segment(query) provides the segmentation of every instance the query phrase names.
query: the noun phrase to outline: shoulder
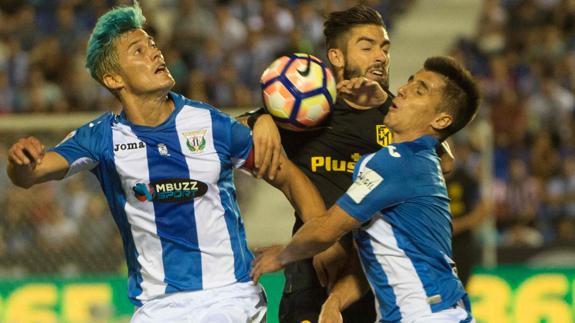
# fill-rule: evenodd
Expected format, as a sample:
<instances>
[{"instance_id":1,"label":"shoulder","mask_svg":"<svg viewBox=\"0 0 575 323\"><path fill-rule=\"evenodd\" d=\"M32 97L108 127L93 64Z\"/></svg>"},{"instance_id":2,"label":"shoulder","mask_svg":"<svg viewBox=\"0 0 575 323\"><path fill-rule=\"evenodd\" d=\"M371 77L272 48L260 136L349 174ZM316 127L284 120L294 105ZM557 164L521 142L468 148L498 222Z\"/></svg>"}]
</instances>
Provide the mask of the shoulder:
<instances>
[{"instance_id":1,"label":"shoulder","mask_svg":"<svg viewBox=\"0 0 575 323\"><path fill-rule=\"evenodd\" d=\"M235 119L226 113L215 107L205 102L190 99L183 96L175 93L171 93L172 98L173 98L176 105L180 112L178 113L183 113L187 115L194 115L199 112L210 116L209 118L214 122L218 124L222 125L222 123L229 126L229 124L233 123Z\"/></svg>"},{"instance_id":2,"label":"shoulder","mask_svg":"<svg viewBox=\"0 0 575 323\"><path fill-rule=\"evenodd\" d=\"M175 103L176 107L180 107L183 109L199 109L222 113L219 109L205 102L191 99L177 93L171 92L170 94Z\"/></svg>"},{"instance_id":3,"label":"shoulder","mask_svg":"<svg viewBox=\"0 0 575 323\"><path fill-rule=\"evenodd\" d=\"M413 141L405 142L397 144L392 144L391 150L395 150L399 154L404 154L405 157L414 158L417 156L434 155L436 154L436 146L440 143L437 139L431 136L423 136Z\"/></svg>"},{"instance_id":4,"label":"shoulder","mask_svg":"<svg viewBox=\"0 0 575 323\"><path fill-rule=\"evenodd\" d=\"M69 133L61 142L54 147L54 151L61 153L71 149L75 151L80 147L83 150L94 153L103 149L108 141L104 138L110 138L111 136L113 124L117 123L117 116L110 112L108 112L95 119L90 121Z\"/></svg>"},{"instance_id":5,"label":"shoulder","mask_svg":"<svg viewBox=\"0 0 575 323\"><path fill-rule=\"evenodd\" d=\"M102 136L110 130L113 124L117 122L117 115L110 112L107 112L92 120L86 123L71 133L72 137L75 134L87 136L93 136L94 138L98 138Z\"/></svg>"},{"instance_id":6,"label":"shoulder","mask_svg":"<svg viewBox=\"0 0 575 323\"><path fill-rule=\"evenodd\" d=\"M438 158L434 148L438 142L434 137L426 136L413 141L389 145L381 148L373 157L369 162L370 168L382 169L383 168L387 170L387 172L394 171L413 171L415 167L419 167L429 163L435 163L435 159Z\"/></svg>"}]
</instances>

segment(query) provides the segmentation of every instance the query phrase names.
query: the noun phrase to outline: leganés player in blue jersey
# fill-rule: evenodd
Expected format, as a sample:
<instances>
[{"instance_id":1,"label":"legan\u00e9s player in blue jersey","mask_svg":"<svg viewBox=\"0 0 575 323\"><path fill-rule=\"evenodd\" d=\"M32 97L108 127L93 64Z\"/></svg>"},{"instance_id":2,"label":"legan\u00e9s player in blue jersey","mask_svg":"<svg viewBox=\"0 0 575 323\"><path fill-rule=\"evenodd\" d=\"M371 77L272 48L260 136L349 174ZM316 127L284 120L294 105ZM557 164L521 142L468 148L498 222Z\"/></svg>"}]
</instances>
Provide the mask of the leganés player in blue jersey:
<instances>
[{"instance_id":1,"label":"legan\u00e9s player in blue jersey","mask_svg":"<svg viewBox=\"0 0 575 323\"><path fill-rule=\"evenodd\" d=\"M99 181L122 237L128 268L128 292L130 300L137 308L131 323L183 322L213 323L218 322L265 322L266 302L262 288L252 282L249 273L253 257L247 245L244 227L240 216L233 179L233 169L243 167L253 171L254 149L250 130L227 115L205 103L191 100L170 91L175 83L154 40L143 28L145 19L136 0L135 6L114 8L99 18L88 43L86 66L94 78L117 98L123 106L120 114L107 113L72 132L62 143L47 151L41 141L33 137L21 138L8 151L8 174L15 185L26 187L50 180L58 180L82 171L91 171ZM282 166L270 182L281 190L300 213L310 216L324 211L323 203L314 187L299 169L282 156L278 156Z\"/></svg>"},{"instance_id":2,"label":"legan\u00e9s player in blue jersey","mask_svg":"<svg viewBox=\"0 0 575 323\"><path fill-rule=\"evenodd\" d=\"M279 246L263 249L257 257L252 274L256 280L264 273L278 270L290 262L307 258L329 247L345 234L353 230L363 270L378 301L378 318L380 322L472 322L468 297L458 277L452 260L451 237L451 217L447 192L436 150L438 144L468 124L477 113L479 102L477 86L469 72L451 58L434 57L426 60L423 68L409 79L408 83L401 87L384 121L393 134L394 143L360 159L355 166L353 183L344 195L321 217L310 220L301 227L287 246ZM339 280L325 305L321 319L331 323L342 318L336 314L363 294L361 275L356 272Z\"/></svg>"}]
</instances>

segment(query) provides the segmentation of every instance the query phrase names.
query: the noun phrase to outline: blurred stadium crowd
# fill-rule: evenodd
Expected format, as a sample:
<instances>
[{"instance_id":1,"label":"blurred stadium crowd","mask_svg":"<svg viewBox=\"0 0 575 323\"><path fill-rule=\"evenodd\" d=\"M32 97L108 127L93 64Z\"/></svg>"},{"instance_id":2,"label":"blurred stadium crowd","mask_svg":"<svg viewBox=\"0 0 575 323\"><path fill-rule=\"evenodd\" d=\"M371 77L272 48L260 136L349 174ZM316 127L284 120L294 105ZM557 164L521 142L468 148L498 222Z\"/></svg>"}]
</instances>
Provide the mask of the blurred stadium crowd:
<instances>
[{"instance_id":1,"label":"blurred stadium crowd","mask_svg":"<svg viewBox=\"0 0 575 323\"><path fill-rule=\"evenodd\" d=\"M465 63L480 80L484 94L483 113L494 128L495 169L494 206L498 247L541 248L559 245L575 246L575 0L485 0L475 36L455 42L450 54ZM155 37L177 82L176 91L219 107L254 107L260 105L259 77L264 68L279 55L295 51L310 52L322 58L324 50L322 26L326 13L353 5L358 1L236 0L141 0L150 30ZM87 38L96 18L112 6L132 1L90 0L1 0L0 5L0 114L51 112L105 111L117 105L111 95L90 78L84 67ZM95 180L89 176L79 176L66 180L63 185L45 184L26 191L10 186L4 171L0 171L0 271L14 276L25 273L88 273L115 272L123 268L121 242ZM474 138L456 142L456 157L477 186L480 153L475 148ZM380 11L392 31L396 20L414 1L363 1ZM3 134L0 143L0 168L5 169L5 150L16 134ZM55 143L66 134L52 132L43 134Z\"/></svg>"},{"instance_id":2,"label":"blurred stadium crowd","mask_svg":"<svg viewBox=\"0 0 575 323\"><path fill-rule=\"evenodd\" d=\"M319 1L237 0L142 0L141 2L150 32L162 49L170 70L176 81L176 91L223 108L253 106L260 103L259 78L265 67L281 54L297 51L323 53L323 18L326 13L353 5L358 1ZM89 34L97 18L113 5L131 4L131 0L118 1L106 0L69 0L65 1L43 0L20 1L16 0L3 0L0 4L0 111L9 113L30 112L58 112L96 110L108 110L115 100L85 73L85 49ZM397 12L403 11L410 1L388 1L365 1L382 12L390 24Z\"/></svg>"},{"instance_id":3,"label":"blurred stadium crowd","mask_svg":"<svg viewBox=\"0 0 575 323\"><path fill-rule=\"evenodd\" d=\"M573 244L575 240L575 127L574 119L575 94L575 0L546 0L508 1L485 0L474 39L462 39L454 46L451 55L464 62L480 80L484 98L483 108L493 127L494 136L495 206L494 210L499 234L498 241L501 246L527 246L536 247L552 244Z\"/></svg>"}]
</instances>

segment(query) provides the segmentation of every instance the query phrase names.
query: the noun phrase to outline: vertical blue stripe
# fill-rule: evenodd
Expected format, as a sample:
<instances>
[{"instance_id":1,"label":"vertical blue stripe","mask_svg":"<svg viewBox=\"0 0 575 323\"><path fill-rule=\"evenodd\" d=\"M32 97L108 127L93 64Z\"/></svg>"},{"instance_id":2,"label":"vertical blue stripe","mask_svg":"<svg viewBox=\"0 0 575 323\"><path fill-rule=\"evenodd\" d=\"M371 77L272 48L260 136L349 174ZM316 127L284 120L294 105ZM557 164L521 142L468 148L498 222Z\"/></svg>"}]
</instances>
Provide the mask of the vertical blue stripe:
<instances>
[{"instance_id":1,"label":"vertical blue stripe","mask_svg":"<svg viewBox=\"0 0 575 323\"><path fill-rule=\"evenodd\" d=\"M369 281L374 291L380 307L379 309L382 321L389 322L399 322L401 319L401 313L397 304L396 296L389 284L388 278L376 256L368 233L361 229L356 232L356 243L357 241L361 261Z\"/></svg>"},{"instance_id":2,"label":"vertical blue stripe","mask_svg":"<svg viewBox=\"0 0 575 323\"><path fill-rule=\"evenodd\" d=\"M163 202L153 201L157 231L162 245L162 255L166 287L166 293L187 290L202 290L202 278L201 255L198 240L193 200L181 203L175 202ZM151 183L164 179L190 179L190 172L181 148L175 122L176 111L171 118L164 124L155 128L132 127L140 139L146 142L148 161L149 179ZM170 154L170 158L160 155L158 148L159 143L166 145Z\"/></svg>"},{"instance_id":3,"label":"vertical blue stripe","mask_svg":"<svg viewBox=\"0 0 575 323\"><path fill-rule=\"evenodd\" d=\"M234 257L234 272L236 280L240 282L247 282L251 280L249 273L253 256L247 245L244 227L240 215L233 178L233 170L232 157L230 152L232 148L240 148L238 147L230 147L232 136L229 117L226 116L216 111L211 110L212 124L212 131L214 139L214 146L220 160L221 169L218 184L222 205L224 209L224 216L229 236Z\"/></svg>"},{"instance_id":4,"label":"vertical blue stripe","mask_svg":"<svg viewBox=\"0 0 575 323\"><path fill-rule=\"evenodd\" d=\"M104 140L102 140L104 154L107 155L100 162L99 166L93 171L99 181L108 202L111 212L120 232L122 238L128 270L128 295L131 302L137 306L142 306L142 302L136 298L142 293L142 289L141 285L142 281L141 268L137 260L138 254L131 231L131 226L128 221L125 211L126 199L119 174L117 172L114 161L114 156L112 151L113 143L111 128L108 128L109 131L104 135Z\"/></svg>"}]
</instances>

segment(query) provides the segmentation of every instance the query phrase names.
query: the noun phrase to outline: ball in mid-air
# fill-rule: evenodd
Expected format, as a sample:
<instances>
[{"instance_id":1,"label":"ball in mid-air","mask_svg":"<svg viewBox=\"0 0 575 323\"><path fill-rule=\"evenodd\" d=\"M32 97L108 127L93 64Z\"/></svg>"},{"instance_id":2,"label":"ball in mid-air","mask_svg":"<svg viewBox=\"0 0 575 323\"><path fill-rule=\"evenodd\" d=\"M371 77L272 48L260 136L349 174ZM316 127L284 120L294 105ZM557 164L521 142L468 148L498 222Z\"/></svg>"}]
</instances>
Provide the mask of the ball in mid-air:
<instances>
[{"instance_id":1,"label":"ball in mid-air","mask_svg":"<svg viewBox=\"0 0 575 323\"><path fill-rule=\"evenodd\" d=\"M283 56L275 60L263 73L260 81L264 106L269 113L276 121L278 125L284 128L297 131L307 130L318 126L331 112L336 99L336 86L333 74L319 59L309 54L296 53L288 56Z\"/></svg>"}]
</instances>

